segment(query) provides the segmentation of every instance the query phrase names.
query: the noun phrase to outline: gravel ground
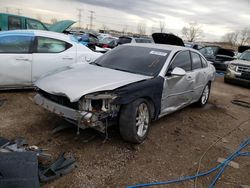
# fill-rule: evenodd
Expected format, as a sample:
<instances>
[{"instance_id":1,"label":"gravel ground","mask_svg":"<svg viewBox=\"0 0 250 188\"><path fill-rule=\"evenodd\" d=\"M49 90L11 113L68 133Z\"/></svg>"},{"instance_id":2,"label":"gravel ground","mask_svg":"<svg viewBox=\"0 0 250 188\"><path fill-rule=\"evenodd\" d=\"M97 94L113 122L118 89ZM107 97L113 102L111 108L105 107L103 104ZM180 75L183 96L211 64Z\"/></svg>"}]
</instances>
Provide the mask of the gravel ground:
<instances>
[{"instance_id":1,"label":"gravel ground","mask_svg":"<svg viewBox=\"0 0 250 188\"><path fill-rule=\"evenodd\" d=\"M250 136L250 109L235 105L230 102L233 99L242 99L250 102L250 90L246 88L241 87L224 83L222 78L217 78L212 86L212 90L209 102L204 108L198 108L191 106L152 123L152 126L147 140L142 145L134 145L124 142L120 136L117 127L109 128L109 138L105 143L103 136L94 131L90 130L81 131L80 135L76 135L76 128L73 126L56 134L51 133L54 127L64 124L68 124L65 121L33 104L32 98L35 94L31 91L22 91L0 92L0 99L8 99L0 108L0 136L8 138L25 137L30 145L36 145L42 148L46 148L51 155L55 158L62 152L69 152L73 154L78 162L78 167L75 171L52 182L42 185L42 187L49 188L57 188L69 187L73 188L96 187L124 187L128 185L173 179L182 176L195 174L198 167L198 162L205 150L219 138L223 136L229 131L236 128L233 132L211 149L204 158L201 163L201 171L205 171L219 164L215 161L220 157L226 158L230 153L234 151L241 141ZM250 157L242 157L235 160L240 165L239 169L228 167L216 187L238 188L241 185L250 185ZM210 176L198 179L198 187L207 187L213 176ZM194 187L194 181L188 181L183 183L170 186L169 187ZM245 121L247 121L238 128L236 126Z\"/></svg>"}]
</instances>

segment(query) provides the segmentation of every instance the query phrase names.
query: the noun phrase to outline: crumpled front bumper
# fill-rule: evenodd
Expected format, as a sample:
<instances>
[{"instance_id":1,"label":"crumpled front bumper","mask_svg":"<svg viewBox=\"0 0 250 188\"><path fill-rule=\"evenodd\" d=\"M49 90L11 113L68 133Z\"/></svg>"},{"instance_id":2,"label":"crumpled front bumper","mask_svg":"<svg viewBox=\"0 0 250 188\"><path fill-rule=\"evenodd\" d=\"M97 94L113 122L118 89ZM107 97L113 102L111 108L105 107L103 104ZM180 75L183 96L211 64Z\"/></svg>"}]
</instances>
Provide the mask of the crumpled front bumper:
<instances>
[{"instance_id":1,"label":"crumpled front bumper","mask_svg":"<svg viewBox=\"0 0 250 188\"><path fill-rule=\"evenodd\" d=\"M34 98L34 102L39 105L51 112L52 112L60 116L68 119L73 120L78 122L80 119L88 114L88 112L79 111L74 109L69 108L62 105L56 103L52 101L45 98L39 94L37 94Z\"/></svg>"}]
</instances>

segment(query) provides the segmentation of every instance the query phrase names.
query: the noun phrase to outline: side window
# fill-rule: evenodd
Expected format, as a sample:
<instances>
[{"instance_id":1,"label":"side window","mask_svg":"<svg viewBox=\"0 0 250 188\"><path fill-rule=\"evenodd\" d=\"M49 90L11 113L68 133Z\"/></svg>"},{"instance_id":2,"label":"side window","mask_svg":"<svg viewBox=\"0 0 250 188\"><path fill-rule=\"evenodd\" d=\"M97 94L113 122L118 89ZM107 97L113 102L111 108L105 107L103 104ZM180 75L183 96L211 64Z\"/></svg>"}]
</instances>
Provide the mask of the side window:
<instances>
[{"instance_id":1,"label":"side window","mask_svg":"<svg viewBox=\"0 0 250 188\"><path fill-rule=\"evenodd\" d=\"M202 57L201 56L202 66L203 68L208 66L207 61Z\"/></svg>"},{"instance_id":2,"label":"side window","mask_svg":"<svg viewBox=\"0 0 250 188\"><path fill-rule=\"evenodd\" d=\"M70 48L72 45L64 41L59 40L45 37L37 37L37 47L36 52L39 53L59 53L64 51Z\"/></svg>"},{"instance_id":3,"label":"side window","mask_svg":"<svg viewBox=\"0 0 250 188\"><path fill-rule=\"evenodd\" d=\"M34 20L30 19L26 19L26 28L28 29L43 30L47 30L41 22Z\"/></svg>"},{"instance_id":4,"label":"side window","mask_svg":"<svg viewBox=\"0 0 250 188\"><path fill-rule=\"evenodd\" d=\"M28 36L3 36L5 37L0 37L0 53L28 53L30 52L30 48L32 40L32 37Z\"/></svg>"},{"instance_id":5,"label":"side window","mask_svg":"<svg viewBox=\"0 0 250 188\"><path fill-rule=\"evenodd\" d=\"M191 51L192 61L192 68L193 70L196 69L202 68L202 65L200 55L196 53L192 52Z\"/></svg>"},{"instance_id":6,"label":"side window","mask_svg":"<svg viewBox=\"0 0 250 188\"><path fill-rule=\"evenodd\" d=\"M9 16L8 19L8 29L11 30L22 29L21 18L19 17L13 16Z\"/></svg>"},{"instance_id":7,"label":"side window","mask_svg":"<svg viewBox=\"0 0 250 188\"><path fill-rule=\"evenodd\" d=\"M190 71L191 69L191 62L190 55L189 51L183 51L185 52L181 52L178 54L177 55L174 59L170 67L170 70L172 70L176 67L178 67L184 69L186 71Z\"/></svg>"}]
</instances>

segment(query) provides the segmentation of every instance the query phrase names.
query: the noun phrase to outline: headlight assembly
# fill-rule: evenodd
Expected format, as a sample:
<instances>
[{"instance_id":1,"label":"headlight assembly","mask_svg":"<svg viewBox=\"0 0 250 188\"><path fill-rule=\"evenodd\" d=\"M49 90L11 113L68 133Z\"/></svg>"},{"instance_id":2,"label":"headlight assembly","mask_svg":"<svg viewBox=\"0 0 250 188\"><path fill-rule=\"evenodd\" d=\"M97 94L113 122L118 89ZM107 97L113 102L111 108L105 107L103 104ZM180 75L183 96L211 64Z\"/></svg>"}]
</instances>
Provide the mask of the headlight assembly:
<instances>
[{"instance_id":1,"label":"headlight assembly","mask_svg":"<svg viewBox=\"0 0 250 188\"><path fill-rule=\"evenodd\" d=\"M117 98L117 95L109 93L96 93L92 94L88 94L83 97L79 102L79 109L85 111L98 112L102 112L100 111L106 112L110 110L111 110L112 106L111 104L113 100Z\"/></svg>"},{"instance_id":2,"label":"headlight assembly","mask_svg":"<svg viewBox=\"0 0 250 188\"><path fill-rule=\"evenodd\" d=\"M228 68L229 66L229 69L236 71L236 68L237 66L233 64L229 64Z\"/></svg>"}]
</instances>

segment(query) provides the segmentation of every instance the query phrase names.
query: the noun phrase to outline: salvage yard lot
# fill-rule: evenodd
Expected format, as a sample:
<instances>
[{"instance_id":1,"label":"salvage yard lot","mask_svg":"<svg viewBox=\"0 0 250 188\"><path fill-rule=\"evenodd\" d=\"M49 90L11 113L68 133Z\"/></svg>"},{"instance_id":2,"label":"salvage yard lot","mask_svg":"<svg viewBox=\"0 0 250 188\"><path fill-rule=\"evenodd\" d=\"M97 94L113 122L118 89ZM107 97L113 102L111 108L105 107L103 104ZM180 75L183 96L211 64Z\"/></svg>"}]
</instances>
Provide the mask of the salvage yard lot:
<instances>
[{"instance_id":1,"label":"salvage yard lot","mask_svg":"<svg viewBox=\"0 0 250 188\"><path fill-rule=\"evenodd\" d=\"M122 187L139 183L145 183L155 181L162 181L176 178L187 175L192 175L196 173L198 166L198 162L202 155L211 144L229 131L237 127L243 122L245 122L208 152L201 164L201 171L205 171L217 165L217 159L221 157L225 158L236 149L239 144L250 135L250 113L250 109L232 104L230 100L239 99L250 101L250 90L239 86L224 84L223 78L216 78L216 81L213 83L209 103L202 109L191 106L154 122L153 123L147 140L142 145L135 145L124 142L120 136L117 128L110 128L109 133L109 139L105 142L102 136L92 130L81 131L80 135L76 135L77 129L74 127L64 130L56 134L52 133L53 128L59 125L65 124L65 121L33 104L32 99L34 92L30 91L12 91L0 93L0 99L8 99L0 109L0 136L8 138L25 137L30 145L36 145L45 149L55 158L62 152L69 152L73 154L77 160L78 164L78 168L70 174L50 183L43 185L44 188L55 187ZM250 185L250 162L249 157L242 157L235 160L240 165L239 169L228 167L216 187L240 187L240 185ZM207 187L213 177L211 176L198 179L198 187ZM184 183L172 185L171 187L193 187L193 181L189 181Z\"/></svg>"}]
</instances>

